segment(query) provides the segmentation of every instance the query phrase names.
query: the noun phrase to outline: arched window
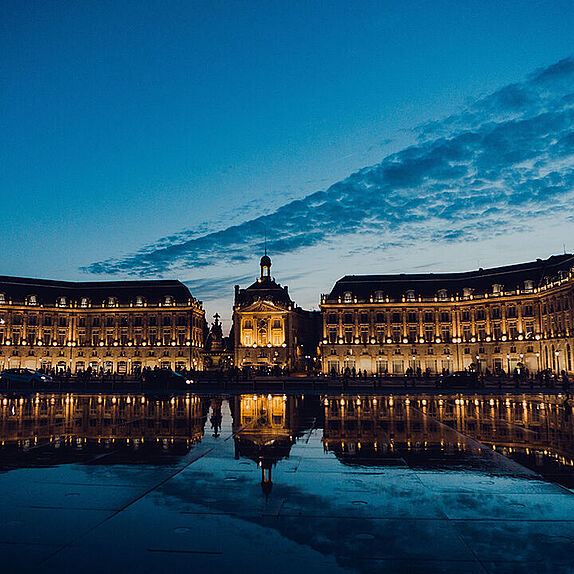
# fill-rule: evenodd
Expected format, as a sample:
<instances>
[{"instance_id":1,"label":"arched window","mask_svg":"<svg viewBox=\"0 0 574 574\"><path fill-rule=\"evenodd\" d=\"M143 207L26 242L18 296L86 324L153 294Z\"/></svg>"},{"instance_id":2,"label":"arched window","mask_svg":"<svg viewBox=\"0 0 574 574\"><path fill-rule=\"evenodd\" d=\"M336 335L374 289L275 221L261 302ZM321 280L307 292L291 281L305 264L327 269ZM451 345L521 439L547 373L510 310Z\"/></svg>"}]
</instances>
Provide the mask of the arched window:
<instances>
[{"instance_id":1,"label":"arched window","mask_svg":"<svg viewBox=\"0 0 574 574\"><path fill-rule=\"evenodd\" d=\"M107 298L107 303L106 303L108 307L112 307L116 306L117 302L117 298L112 296L111 296Z\"/></svg>"},{"instance_id":2,"label":"arched window","mask_svg":"<svg viewBox=\"0 0 574 574\"><path fill-rule=\"evenodd\" d=\"M138 295L137 297L136 295L135 306L140 307L144 306L144 301L145 303L144 297L140 295Z\"/></svg>"},{"instance_id":3,"label":"arched window","mask_svg":"<svg viewBox=\"0 0 574 574\"><path fill-rule=\"evenodd\" d=\"M406 292L406 300L409 301L415 301L416 299L414 290L410 290Z\"/></svg>"},{"instance_id":4,"label":"arched window","mask_svg":"<svg viewBox=\"0 0 574 574\"><path fill-rule=\"evenodd\" d=\"M527 291L532 291L534 288L534 281L529 279L524 281L524 290Z\"/></svg>"},{"instance_id":5,"label":"arched window","mask_svg":"<svg viewBox=\"0 0 574 574\"><path fill-rule=\"evenodd\" d=\"M375 298L374 296L375 302L383 302L384 300L384 292L379 290L375 292Z\"/></svg>"},{"instance_id":6,"label":"arched window","mask_svg":"<svg viewBox=\"0 0 574 574\"><path fill-rule=\"evenodd\" d=\"M34 306L38 304L37 297L36 295L32 294L27 297L27 301L28 305Z\"/></svg>"},{"instance_id":7,"label":"arched window","mask_svg":"<svg viewBox=\"0 0 574 574\"><path fill-rule=\"evenodd\" d=\"M0 304L5 304L6 302L6 297L5 293L1 292L0 293Z\"/></svg>"},{"instance_id":8,"label":"arched window","mask_svg":"<svg viewBox=\"0 0 574 574\"><path fill-rule=\"evenodd\" d=\"M501 294L503 290L503 286L500 284L493 284L492 289L492 293L495 294Z\"/></svg>"},{"instance_id":9,"label":"arched window","mask_svg":"<svg viewBox=\"0 0 574 574\"><path fill-rule=\"evenodd\" d=\"M466 298L470 297L472 294L474 290L472 288L468 287L464 287L463 290L463 296Z\"/></svg>"},{"instance_id":10,"label":"arched window","mask_svg":"<svg viewBox=\"0 0 574 574\"><path fill-rule=\"evenodd\" d=\"M164 299L164 303L166 306L170 306L174 304L174 300L173 296L169 295L166 295Z\"/></svg>"},{"instance_id":11,"label":"arched window","mask_svg":"<svg viewBox=\"0 0 574 574\"><path fill-rule=\"evenodd\" d=\"M344 303L352 303L353 301L352 293L348 291L344 293L344 299L343 297Z\"/></svg>"},{"instance_id":12,"label":"arched window","mask_svg":"<svg viewBox=\"0 0 574 574\"><path fill-rule=\"evenodd\" d=\"M57 306L61 307L65 307L67 305L67 301L66 297L62 296L57 299Z\"/></svg>"},{"instance_id":13,"label":"arched window","mask_svg":"<svg viewBox=\"0 0 574 574\"><path fill-rule=\"evenodd\" d=\"M449 299L448 298L448 294L446 290L444 289L442 289L438 291L438 299L442 301Z\"/></svg>"},{"instance_id":14,"label":"arched window","mask_svg":"<svg viewBox=\"0 0 574 574\"><path fill-rule=\"evenodd\" d=\"M89 306L89 302L88 298L84 297L80 299L80 307L82 308L86 308Z\"/></svg>"}]
</instances>

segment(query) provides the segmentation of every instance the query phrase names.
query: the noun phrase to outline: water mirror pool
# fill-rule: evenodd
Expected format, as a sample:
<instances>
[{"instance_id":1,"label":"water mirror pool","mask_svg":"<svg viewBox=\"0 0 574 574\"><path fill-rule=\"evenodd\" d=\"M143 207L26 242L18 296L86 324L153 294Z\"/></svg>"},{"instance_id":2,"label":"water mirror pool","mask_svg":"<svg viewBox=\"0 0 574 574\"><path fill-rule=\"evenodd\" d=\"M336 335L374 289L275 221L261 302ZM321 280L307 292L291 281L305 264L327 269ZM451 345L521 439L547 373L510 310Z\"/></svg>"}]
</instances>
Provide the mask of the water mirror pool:
<instances>
[{"instance_id":1,"label":"water mirror pool","mask_svg":"<svg viewBox=\"0 0 574 574\"><path fill-rule=\"evenodd\" d=\"M0 396L0 543L5 571L61 572L82 560L82 571L92 572L113 569L152 571L167 568L222 570L233 568L235 572L346 571L464 572L569 571L574 540L574 425L572 407L563 395L523 394L259 394L232 395L42 394Z\"/></svg>"}]
</instances>

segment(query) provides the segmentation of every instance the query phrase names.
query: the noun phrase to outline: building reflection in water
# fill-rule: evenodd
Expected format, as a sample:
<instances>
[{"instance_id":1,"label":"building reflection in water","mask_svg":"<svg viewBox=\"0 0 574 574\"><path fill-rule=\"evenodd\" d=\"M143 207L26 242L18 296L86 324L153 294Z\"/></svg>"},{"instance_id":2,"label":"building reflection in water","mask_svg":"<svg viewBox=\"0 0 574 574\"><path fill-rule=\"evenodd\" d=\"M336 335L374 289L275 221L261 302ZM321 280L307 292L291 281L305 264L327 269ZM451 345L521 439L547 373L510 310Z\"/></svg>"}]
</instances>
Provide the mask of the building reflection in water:
<instances>
[{"instance_id":1,"label":"building reflection in water","mask_svg":"<svg viewBox=\"0 0 574 574\"><path fill-rule=\"evenodd\" d=\"M456 395L440 396L419 394L414 396L326 396L322 398L324 414L324 449L333 453L345 464L375 465L395 465L404 463L421 468L466 468L484 465L484 461L476 455L485 445L535 471L569 486L574 485L574 426L571 403L560 395L493 395Z\"/></svg>"},{"instance_id":2,"label":"building reflection in water","mask_svg":"<svg viewBox=\"0 0 574 574\"><path fill-rule=\"evenodd\" d=\"M156 455L174 454L181 455L189 451L193 444L201 440L209 404L207 400L193 395L184 395L172 397L157 397L146 395L120 395L116 396L60 394L39 394L26 397L0 396L0 422L1 468L81 461L89 454L110 450L114 452L113 462L135 462L151 460L155 463L162 462Z\"/></svg>"},{"instance_id":3,"label":"building reflection in water","mask_svg":"<svg viewBox=\"0 0 574 574\"><path fill-rule=\"evenodd\" d=\"M426 469L445 468L491 470L485 452L496 451L543 475L570 488L574 487L574 419L571 406L561 395L440 395L424 394L392 396L334 395L317 396L253 394L229 397L118 395L38 394L24 397L0 395L0 469L92 461L96 458L100 464L131 463L169 464L171 456L184 455L203 438L206 424L212 437L220 437L223 422L222 405L228 400L232 418L235 458L247 458L256 462L261 470L261 481L264 492L268 495L272 487L272 469L280 461L287 458L298 437L311 428L323 429L324 450L348 465L405 465Z\"/></svg>"},{"instance_id":4,"label":"building reflection in water","mask_svg":"<svg viewBox=\"0 0 574 574\"><path fill-rule=\"evenodd\" d=\"M253 394L234 397L233 411L236 459L245 457L255 461L261 469L261 483L264 493L269 494L272 488L272 468L281 460L289 457L292 446L300 435L310 428L321 427L317 423L322 415L320 397L300 395L263 395Z\"/></svg>"},{"instance_id":5,"label":"building reflection in water","mask_svg":"<svg viewBox=\"0 0 574 574\"><path fill-rule=\"evenodd\" d=\"M261 484L265 494L269 494L272 488L272 467L280 460L288 457L291 447L294 443L295 421L299 405L304 399L297 396L277 395L254 395L234 396L234 423L233 427L235 438L235 458L245 457L257 462L261 470Z\"/></svg>"}]
</instances>

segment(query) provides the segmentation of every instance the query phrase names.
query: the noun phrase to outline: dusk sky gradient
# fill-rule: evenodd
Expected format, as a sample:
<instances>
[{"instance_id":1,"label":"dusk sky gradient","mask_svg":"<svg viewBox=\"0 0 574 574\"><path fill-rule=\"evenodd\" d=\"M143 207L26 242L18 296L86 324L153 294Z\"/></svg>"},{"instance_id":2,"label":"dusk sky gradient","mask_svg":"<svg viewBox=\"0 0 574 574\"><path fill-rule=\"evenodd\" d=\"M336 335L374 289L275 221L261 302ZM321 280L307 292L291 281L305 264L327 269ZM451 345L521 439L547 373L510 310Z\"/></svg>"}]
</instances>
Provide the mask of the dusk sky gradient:
<instances>
[{"instance_id":1,"label":"dusk sky gradient","mask_svg":"<svg viewBox=\"0 0 574 574\"><path fill-rule=\"evenodd\" d=\"M574 13L571 2L481 2L456 2L48 2L4 1L0 9L0 196L4 223L0 274L74 280L166 277L182 279L206 305L209 318L216 310L229 322L234 283L249 284L257 273L266 228L274 274L301 306L316 308L320 298L342 274L464 270L525 261L574 248Z\"/></svg>"}]
</instances>

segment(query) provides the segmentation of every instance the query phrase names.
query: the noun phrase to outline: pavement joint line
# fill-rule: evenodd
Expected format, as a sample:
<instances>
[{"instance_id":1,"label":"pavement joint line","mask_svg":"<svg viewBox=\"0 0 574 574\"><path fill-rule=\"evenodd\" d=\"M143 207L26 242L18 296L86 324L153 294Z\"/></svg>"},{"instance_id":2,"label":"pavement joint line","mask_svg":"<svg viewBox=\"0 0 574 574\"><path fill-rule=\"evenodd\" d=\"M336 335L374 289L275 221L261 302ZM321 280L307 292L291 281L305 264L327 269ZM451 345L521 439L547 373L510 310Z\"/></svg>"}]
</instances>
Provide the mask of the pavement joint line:
<instances>
[{"instance_id":1,"label":"pavement joint line","mask_svg":"<svg viewBox=\"0 0 574 574\"><path fill-rule=\"evenodd\" d=\"M138 496L127 503L99 522L77 536L71 540L60 546L52 553L43 559L39 564L44 564L56 555L90 533L134 504L176 476L181 473L195 462L206 456L216 449L217 444L206 450L198 456L193 457L188 463L177 469L172 473L154 485ZM248 424L243 426L224 439L224 442L240 433L244 430L255 424L259 420L255 420ZM112 453L107 453L101 456L106 456ZM207 420L207 413L204 418Z\"/></svg>"},{"instance_id":2,"label":"pavement joint line","mask_svg":"<svg viewBox=\"0 0 574 574\"><path fill-rule=\"evenodd\" d=\"M208 551L194 550L172 549L148 548L147 549L148 552L163 553L176 553L187 554L210 555L223 555L223 552L219 551Z\"/></svg>"},{"instance_id":3,"label":"pavement joint line","mask_svg":"<svg viewBox=\"0 0 574 574\"><path fill-rule=\"evenodd\" d=\"M420 476L417 476L419 480L435 501L438 510L444 518L447 524L451 524L456 536L459 541L470 553L475 559L477 563L484 572L488 574L489 570L466 540L462 536L457 527L443 511L438 501L439 499L439 493L434 491L424 484ZM456 429L445 424L428 414L413 406L413 410L424 418L434 422L438 425L446 428L455 432L456 434L477 444L480 449L487 448L481 443L462 433ZM487 449L493 452L492 449Z\"/></svg>"},{"instance_id":4,"label":"pavement joint line","mask_svg":"<svg viewBox=\"0 0 574 574\"><path fill-rule=\"evenodd\" d=\"M509 427L519 429L525 432L531 433L535 435L537 434L536 431L515 423L510 422L498 417L484 416L481 413L481 421L483 417L484 420L497 422L498 423L502 423ZM452 400L447 400L447 404L448 403L452 405L454 404ZM454 428L453 426L449 428Z\"/></svg>"}]
</instances>

